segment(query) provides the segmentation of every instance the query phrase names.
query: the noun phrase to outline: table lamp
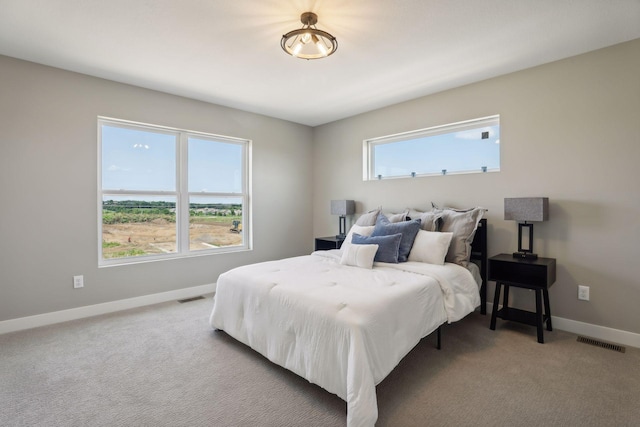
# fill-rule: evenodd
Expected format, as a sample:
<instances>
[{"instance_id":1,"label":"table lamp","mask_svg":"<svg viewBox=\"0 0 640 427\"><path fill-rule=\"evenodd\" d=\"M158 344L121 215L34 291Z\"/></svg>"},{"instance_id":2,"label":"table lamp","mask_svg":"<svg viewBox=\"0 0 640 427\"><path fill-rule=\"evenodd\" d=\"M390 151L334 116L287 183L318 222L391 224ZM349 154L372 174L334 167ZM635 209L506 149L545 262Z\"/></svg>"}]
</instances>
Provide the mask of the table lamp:
<instances>
[{"instance_id":1,"label":"table lamp","mask_svg":"<svg viewBox=\"0 0 640 427\"><path fill-rule=\"evenodd\" d=\"M548 220L549 214L549 199L546 197L530 197L526 198L504 198L504 219L508 220L523 221L518 223L518 251L513 253L513 258L533 259L537 259L538 255L533 252L533 226L530 222L544 221ZM528 245L523 248L523 229L528 228Z\"/></svg>"},{"instance_id":2,"label":"table lamp","mask_svg":"<svg viewBox=\"0 0 640 427\"><path fill-rule=\"evenodd\" d=\"M346 216L355 214L355 202L352 200L331 200L331 215L339 215L339 234L335 237L339 239L344 239L346 236Z\"/></svg>"}]
</instances>

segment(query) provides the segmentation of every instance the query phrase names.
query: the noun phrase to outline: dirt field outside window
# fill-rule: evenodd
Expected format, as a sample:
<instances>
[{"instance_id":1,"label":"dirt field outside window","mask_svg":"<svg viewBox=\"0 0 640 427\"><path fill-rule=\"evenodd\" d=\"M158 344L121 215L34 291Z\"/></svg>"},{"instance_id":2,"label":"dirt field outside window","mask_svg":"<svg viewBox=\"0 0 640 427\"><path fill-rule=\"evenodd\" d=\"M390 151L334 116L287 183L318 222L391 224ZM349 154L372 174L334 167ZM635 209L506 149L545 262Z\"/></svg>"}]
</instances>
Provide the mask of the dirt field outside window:
<instances>
[{"instance_id":1,"label":"dirt field outside window","mask_svg":"<svg viewBox=\"0 0 640 427\"><path fill-rule=\"evenodd\" d=\"M108 224L103 224L102 237L103 258L107 259L176 252L176 223L159 218L146 222L139 222ZM195 251L219 247L239 246L243 244L243 234L240 227L234 226L234 221L241 221L241 217L191 217L189 230L190 250Z\"/></svg>"}]
</instances>

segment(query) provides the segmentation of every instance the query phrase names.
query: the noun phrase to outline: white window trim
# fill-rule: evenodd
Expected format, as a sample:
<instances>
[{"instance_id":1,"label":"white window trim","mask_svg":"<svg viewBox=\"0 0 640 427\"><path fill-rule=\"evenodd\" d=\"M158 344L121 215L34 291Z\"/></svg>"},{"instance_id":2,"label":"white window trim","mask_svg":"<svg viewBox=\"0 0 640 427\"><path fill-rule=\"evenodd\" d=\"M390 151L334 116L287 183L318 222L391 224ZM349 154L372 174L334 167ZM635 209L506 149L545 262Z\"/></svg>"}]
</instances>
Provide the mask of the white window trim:
<instances>
[{"instance_id":1,"label":"white window trim","mask_svg":"<svg viewBox=\"0 0 640 427\"><path fill-rule=\"evenodd\" d=\"M485 126L500 125L500 115L494 115L485 117L436 126L373 138L363 140L363 181L376 181L380 179L373 175L375 161L374 146L402 141L410 139L416 139L420 137L432 136L478 128ZM464 171L448 172L447 175L478 173L484 172L475 170L473 171ZM412 178L411 176L388 176L381 179L401 179ZM429 173L425 174L417 174L416 177L431 176L440 176L440 173ZM499 172L499 170L491 169L486 172Z\"/></svg>"},{"instance_id":2,"label":"white window trim","mask_svg":"<svg viewBox=\"0 0 640 427\"><path fill-rule=\"evenodd\" d=\"M251 194L252 140L164 126L149 124L102 116L97 117L97 131L98 151L97 162L98 198L97 202L98 222L98 267L107 267L203 256L209 256L215 254L239 252L252 250L253 246ZM101 128L103 124L118 126L139 130L146 128L154 132L165 132L172 135L177 133L179 137L176 146L176 176L178 187L176 191L102 190L102 135ZM116 195L169 196L176 197L176 253L144 255L132 257L104 259L102 255L102 225L103 195ZM243 168L242 193L188 192L188 146L187 142L189 137L196 137L241 145L243 149ZM219 197L234 197L242 199L242 219L243 245L189 251L189 199L191 195L196 196Z\"/></svg>"}]
</instances>

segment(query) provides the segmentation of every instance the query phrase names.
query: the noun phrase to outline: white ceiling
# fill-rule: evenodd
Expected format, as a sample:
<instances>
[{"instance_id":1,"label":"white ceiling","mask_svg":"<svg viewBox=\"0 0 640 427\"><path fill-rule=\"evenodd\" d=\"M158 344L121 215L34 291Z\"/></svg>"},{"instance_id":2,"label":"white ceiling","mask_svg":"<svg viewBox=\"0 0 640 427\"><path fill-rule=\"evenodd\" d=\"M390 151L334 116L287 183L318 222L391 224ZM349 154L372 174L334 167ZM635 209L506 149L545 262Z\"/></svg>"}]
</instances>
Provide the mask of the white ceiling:
<instances>
[{"instance_id":1,"label":"white ceiling","mask_svg":"<svg viewBox=\"0 0 640 427\"><path fill-rule=\"evenodd\" d=\"M252 0L0 0L0 54L292 121L315 126L421 96L590 51L640 37L640 0ZM318 14L318 27L338 38L338 51L326 59L307 61L287 56L280 48L281 35L300 26L300 13L310 10Z\"/></svg>"}]
</instances>

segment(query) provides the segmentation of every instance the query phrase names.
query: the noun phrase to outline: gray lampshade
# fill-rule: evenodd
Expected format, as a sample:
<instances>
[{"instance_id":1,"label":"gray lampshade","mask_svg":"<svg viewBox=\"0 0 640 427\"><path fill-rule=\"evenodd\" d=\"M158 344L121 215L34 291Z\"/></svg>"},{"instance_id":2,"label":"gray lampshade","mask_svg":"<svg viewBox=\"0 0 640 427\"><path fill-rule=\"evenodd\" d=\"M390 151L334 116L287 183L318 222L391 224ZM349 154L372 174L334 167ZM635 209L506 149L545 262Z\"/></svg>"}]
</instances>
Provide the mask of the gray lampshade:
<instances>
[{"instance_id":1,"label":"gray lampshade","mask_svg":"<svg viewBox=\"0 0 640 427\"><path fill-rule=\"evenodd\" d=\"M338 215L342 216L347 215L351 215L355 213L355 201L351 200L331 200L331 215Z\"/></svg>"},{"instance_id":2,"label":"gray lampshade","mask_svg":"<svg viewBox=\"0 0 640 427\"><path fill-rule=\"evenodd\" d=\"M532 197L528 198L504 198L504 220L527 221L544 221L548 220L549 214L549 199L546 197Z\"/></svg>"}]
</instances>

